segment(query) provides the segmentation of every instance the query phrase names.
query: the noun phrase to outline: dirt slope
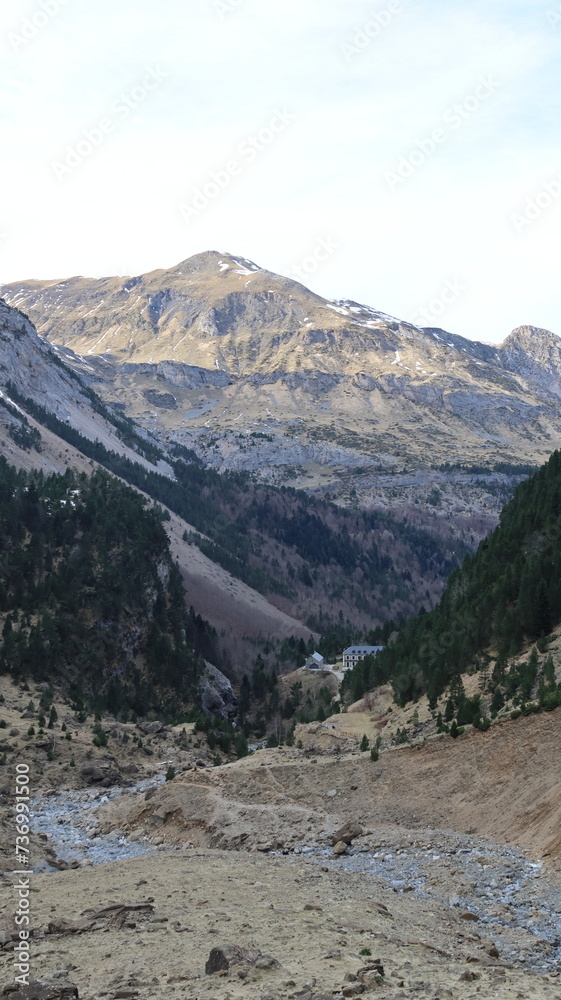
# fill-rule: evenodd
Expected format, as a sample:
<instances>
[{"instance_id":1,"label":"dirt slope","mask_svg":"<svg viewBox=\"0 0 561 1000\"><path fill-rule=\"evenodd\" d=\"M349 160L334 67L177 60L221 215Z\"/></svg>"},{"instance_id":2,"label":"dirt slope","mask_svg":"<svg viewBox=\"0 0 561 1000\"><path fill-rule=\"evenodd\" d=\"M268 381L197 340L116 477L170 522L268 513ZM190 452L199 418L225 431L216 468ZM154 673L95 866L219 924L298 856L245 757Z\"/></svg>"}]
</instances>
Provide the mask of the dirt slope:
<instances>
[{"instance_id":1,"label":"dirt slope","mask_svg":"<svg viewBox=\"0 0 561 1000\"><path fill-rule=\"evenodd\" d=\"M339 754L333 749L311 761L305 750L289 749L262 751L241 761L209 771L188 772L156 792L147 803L143 797L127 796L118 804L107 807L106 828L142 829L169 842L248 849L264 843L289 847L310 839L327 842L335 828L350 819L371 830L391 823L406 828L452 829L519 846L561 871L561 781L558 768L561 757L561 709L552 713L501 723L485 733L473 730L454 741L450 737L428 742L425 746L396 748L382 753L378 762L372 762L369 754Z\"/></svg>"}]
</instances>

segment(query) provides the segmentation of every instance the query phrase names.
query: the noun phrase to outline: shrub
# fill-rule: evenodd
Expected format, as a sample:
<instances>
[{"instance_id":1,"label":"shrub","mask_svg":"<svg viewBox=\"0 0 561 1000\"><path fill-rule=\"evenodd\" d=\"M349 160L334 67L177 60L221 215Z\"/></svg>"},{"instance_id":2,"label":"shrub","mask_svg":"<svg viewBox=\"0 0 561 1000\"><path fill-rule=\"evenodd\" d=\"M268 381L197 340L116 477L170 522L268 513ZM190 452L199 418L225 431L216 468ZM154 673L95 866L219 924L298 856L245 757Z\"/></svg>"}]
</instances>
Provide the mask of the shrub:
<instances>
[{"instance_id":1,"label":"shrub","mask_svg":"<svg viewBox=\"0 0 561 1000\"><path fill-rule=\"evenodd\" d=\"M105 732L98 721L93 728L94 735L93 742L95 746L99 747L103 747L107 746L108 740L107 734Z\"/></svg>"}]
</instances>

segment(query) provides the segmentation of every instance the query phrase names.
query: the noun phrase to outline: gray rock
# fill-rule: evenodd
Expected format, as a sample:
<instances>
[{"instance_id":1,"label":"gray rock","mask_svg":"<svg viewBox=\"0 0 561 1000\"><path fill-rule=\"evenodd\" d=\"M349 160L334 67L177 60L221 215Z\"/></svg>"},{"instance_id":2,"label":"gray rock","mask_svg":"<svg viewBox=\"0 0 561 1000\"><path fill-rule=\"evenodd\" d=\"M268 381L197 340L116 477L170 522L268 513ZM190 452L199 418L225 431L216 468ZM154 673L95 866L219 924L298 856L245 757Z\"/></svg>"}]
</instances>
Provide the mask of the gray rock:
<instances>
[{"instance_id":1,"label":"gray rock","mask_svg":"<svg viewBox=\"0 0 561 1000\"><path fill-rule=\"evenodd\" d=\"M206 663L205 671L200 684L200 692L202 708L205 713L226 718L234 714L236 709L237 700L230 682L226 676L212 664Z\"/></svg>"},{"instance_id":2,"label":"gray rock","mask_svg":"<svg viewBox=\"0 0 561 1000\"><path fill-rule=\"evenodd\" d=\"M242 949L233 945L226 945L220 948L218 947L211 949L209 956L205 965L205 974L210 975L222 971L227 971L231 965L240 964L244 961L243 956Z\"/></svg>"},{"instance_id":3,"label":"gray rock","mask_svg":"<svg viewBox=\"0 0 561 1000\"><path fill-rule=\"evenodd\" d=\"M160 733L164 728L164 724L159 721L155 721L151 722L145 722L137 723L137 728L141 730L144 734L149 735L154 735Z\"/></svg>"},{"instance_id":4,"label":"gray rock","mask_svg":"<svg viewBox=\"0 0 561 1000\"><path fill-rule=\"evenodd\" d=\"M261 955L255 962L255 967L262 970L271 969L275 969L280 968L280 963L275 959L271 956L267 955Z\"/></svg>"},{"instance_id":5,"label":"gray rock","mask_svg":"<svg viewBox=\"0 0 561 1000\"><path fill-rule=\"evenodd\" d=\"M3 989L3 996L7 997L11 1000L72 1000L79 997L78 989L75 985L70 983L50 982L46 980L32 980L28 986L19 986L16 984L10 984Z\"/></svg>"}]
</instances>

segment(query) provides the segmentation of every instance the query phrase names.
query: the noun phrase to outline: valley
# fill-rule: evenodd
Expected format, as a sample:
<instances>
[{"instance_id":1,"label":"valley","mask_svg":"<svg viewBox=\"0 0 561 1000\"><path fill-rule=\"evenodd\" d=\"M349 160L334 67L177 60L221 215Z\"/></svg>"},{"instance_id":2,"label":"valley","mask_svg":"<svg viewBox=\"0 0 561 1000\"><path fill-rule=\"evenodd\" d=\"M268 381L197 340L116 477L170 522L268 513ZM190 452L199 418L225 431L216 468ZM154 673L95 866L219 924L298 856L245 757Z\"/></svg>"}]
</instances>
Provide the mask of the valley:
<instances>
[{"instance_id":1,"label":"valley","mask_svg":"<svg viewBox=\"0 0 561 1000\"><path fill-rule=\"evenodd\" d=\"M521 326L496 347L408 323L350 300L330 301L243 258L208 251L171 268L136 277L17 282L0 288L0 799L0 850L6 894L0 905L0 962L8 1000L153 1000L333 1000L369 994L390 1000L496 997L557 1000L559 989L561 654L559 561L561 340L549 331ZM17 991L9 984L17 939L10 890L14 877L13 768L27 764L31 782L32 985ZM344 674L302 666L316 648L332 664L355 641L385 647Z\"/></svg>"},{"instance_id":2,"label":"valley","mask_svg":"<svg viewBox=\"0 0 561 1000\"><path fill-rule=\"evenodd\" d=\"M73 732L72 746L58 751L56 760L33 763L35 787L32 804L34 916L33 962L53 991L75 984L80 1000L119 996L224 997L248 1000L360 996L363 992L393 1000L423 996L469 1000L484 995L532 1000L559 995L558 927L561 851L554 803L558 777L559 713L500 723L484 734L473 731L457 739L412 737L412 745L383 748L377 762L359 749L357 734L383 732L406 723L412 709L391 711L391 692L381 691L379 698L323 723L297 728L302 747L262 750L239 762L215 767L203 749L194 746L191 726L183 745L169 727L145 736L145 746L156 750L153 759L122 743L122 733L143 730L108 718L109 746L87 761L90 727L57 711ZM22 696L4 680L2 712L11 726ZM124 773L132 759L138 762L125 787L98 782L112 768ZM204 972L212 948L231 956L220 972ZM6 979L13 960L9 940L0 955ZM10 931L9 906L0 912L5 941ZM421 720L431 716L425 698L416 706ZM178 775L166 783L164 772L173 761ZM78 767L63 765L71 748Z\"/></svg>"}]
</instances>

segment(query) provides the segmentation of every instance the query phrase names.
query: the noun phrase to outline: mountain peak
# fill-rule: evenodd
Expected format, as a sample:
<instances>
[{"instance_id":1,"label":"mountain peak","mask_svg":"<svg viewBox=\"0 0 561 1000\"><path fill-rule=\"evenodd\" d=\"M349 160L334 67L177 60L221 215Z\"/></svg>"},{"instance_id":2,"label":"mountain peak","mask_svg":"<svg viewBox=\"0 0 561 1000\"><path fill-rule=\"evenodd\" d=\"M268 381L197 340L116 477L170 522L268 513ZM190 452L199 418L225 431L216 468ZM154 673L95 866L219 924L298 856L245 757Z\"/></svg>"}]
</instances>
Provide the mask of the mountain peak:
<instances>
[{"instance_id":1,"label":"mountain peak","mask_svg":"<svg viewBox=\"0 0 561 1000\"><path fill-rule=\"evenodd\" d=\"M503 343L502 348L512 345L519 345L523 347L525 351L545 343L549 343L561 349L561 338L556 334L544 328L540 328L530 325L521 325L512 331Z\"/></svg>"},{"instance_id":2,"label":"mountain peak","mask_svg":"<svg viewBox=\"0 0 561 1000\"><path fill-rule=\"evenodd\" d=\"M548 330L525 324L512 331L498 351L504 368L552 393L557 396L561 395L561 337Z\"/></svg>"},{"instance_id":3,"label":"mountain peak","mask_svg":"<svg viewBox=\"0 0 561 1000\"><path fill-rule=\"evenodd\" d=\"M235 255L228 252L222 252L214 250L209 250L194 255L184 260L174 267L169 269L170 274L193 274L205 271L225 271L238 268L251 273L262 270L257 264L240 255Z\"/></svg>"}]
</instances>

